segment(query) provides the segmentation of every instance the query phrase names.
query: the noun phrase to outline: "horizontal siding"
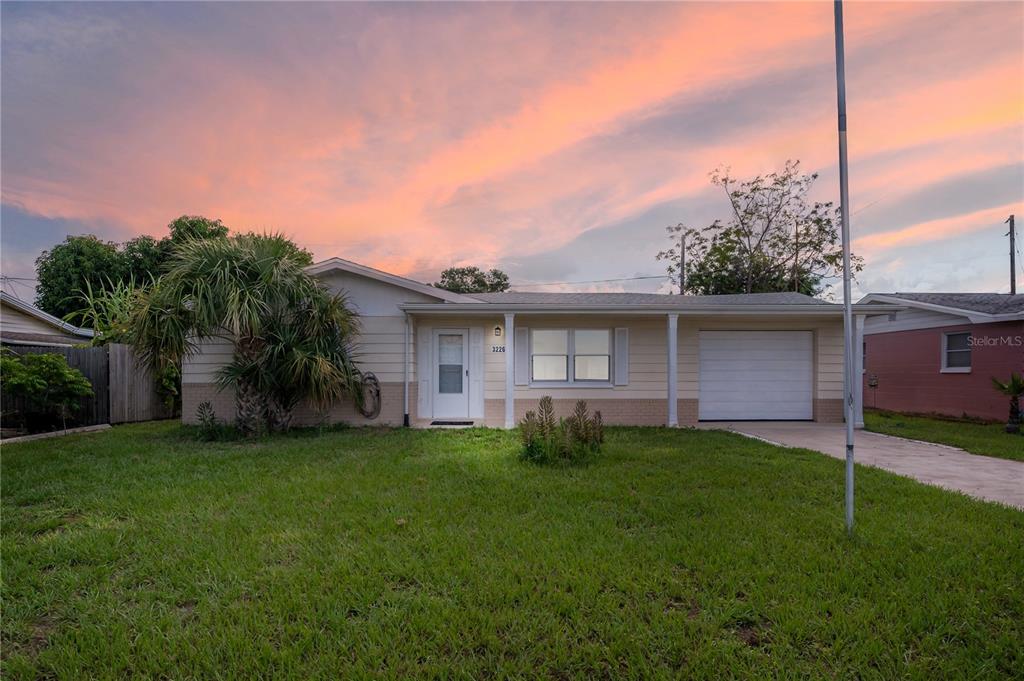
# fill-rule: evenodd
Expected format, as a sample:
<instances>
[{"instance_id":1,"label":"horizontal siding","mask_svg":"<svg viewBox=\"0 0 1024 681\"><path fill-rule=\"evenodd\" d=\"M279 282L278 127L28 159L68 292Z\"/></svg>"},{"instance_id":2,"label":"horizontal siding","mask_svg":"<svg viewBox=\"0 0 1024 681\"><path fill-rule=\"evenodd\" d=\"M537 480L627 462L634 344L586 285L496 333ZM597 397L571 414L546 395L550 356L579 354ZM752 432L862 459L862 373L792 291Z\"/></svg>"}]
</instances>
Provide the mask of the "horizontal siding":
<instances>
[{"instance_id":1,"label":"horizontal siding","mask_svg":"<svg viewBox=\"0 0 1024 681\"><path fill-rule=\"evenodd\" d=\"M232 345L229 341L220 339L206 339L197 343L197 349L196 353L185 358L182 364L182 382L189 384L210 384L215 382L217 373L219 369L230 362L232 358Z\"/></svg>"},{"instance_id":2,"label":"horizontal siding","mask_svg":"<svg viewBox=\"0 0 1024 681\"><path fill-rule=\"evenodd\" d=\"M42 334L62 337L85 344L89 339L80 337L65 333L60 329L43 321L5 304L0 309L0 328L5 332L35 334Z\"/></svg>"},{"instance_id":3,"label":"horizontal siding","mask_svg":"<svg viewBox=\"0 0 1024 681\"><path fill-rule=\"evenodd\" d=\"M667 390L666 373L666 320L662 319L639 319L635 317L553 316L516 315L516 327L541 328L614 329L629 328L629 385L572 388L516 386L515 399L537 399L547 394L559 399L586 400L617 399L664 399ZM505 386L505 353L489 353L490 367L485 385L485 398L490 399L503 399Z\"/></svg>"},{"instance_id":4,"label":"horizontal siding","mask_svg":"<svg viewBox=\"0 0 1024 681\"><path fill-rule=\"evenodd\" d=\"M376 317L360 317L362 332L355 340L354 345L357 365L365 372L373 372L381 383L401 383L403 379L403 355L405 324L404 317ZM214 383L218 369L231 361L233 346L226 340L210 340L200 343L200 352L183 362L182 380L186 383Z\"/></svg>"},{"instance_id":5,"label":"horizontal siding","mask_svg":"<svg viewBox=\"0 0 1024 681\"><path fill-rule=\"evenodd\" d=\"M538 388L516 386L515 399L536 399L544 395L567 399L662 399L667 391L666 376L667 323L664 317L654 318L620 317L542 316L516 315L516 326L534 328L629 328L629 385L608 387ZM728 320L717 318L702 319L682 317L679 322L678 363L679 398L696 400L699 396L699 330L807 330L815 332L816 372L816 399L841 399L843 384L843 345L841 321L811 321L795 318ZM375 373L381 382L402 382L405 322L402 316L361 317L362 332L356 343L357 361L363 370ZM493 345L506 346L507 336L493 336L494 326L503 326L503 315L456 317L421 317L414 324L438 328L457 328L484 327L484 397L488 400L504 400L506 353L490 351ZM201 354L188 360L183 369L183 382L211 383L217 369L231 358L230 344L222 342L206 343ZM410 381L416 382L415 346L410 351ZM414 327L412 345L416 337Z\"/></svg>"}]
</instances>

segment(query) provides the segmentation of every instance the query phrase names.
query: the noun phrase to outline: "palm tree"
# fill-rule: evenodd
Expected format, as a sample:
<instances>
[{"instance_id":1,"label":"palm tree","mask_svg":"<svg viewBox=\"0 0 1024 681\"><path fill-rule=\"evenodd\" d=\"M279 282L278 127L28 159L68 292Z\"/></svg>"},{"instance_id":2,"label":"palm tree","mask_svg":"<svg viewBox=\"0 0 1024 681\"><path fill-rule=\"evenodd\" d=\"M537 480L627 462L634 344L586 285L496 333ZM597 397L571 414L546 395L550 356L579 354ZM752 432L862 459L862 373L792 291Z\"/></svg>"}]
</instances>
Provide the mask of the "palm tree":
<instances>
[{"instance_id":1,"label":"palm tree","mask_svg":"<svg viewBox=\"0 0 1024 681\"><path fill-rule=\"evenodd\" d=\"M1009 380L1005 382L999 380L993 377L992 380L994 388L1005 395L1009 397L1010 403L1008 420L1005 428L1007 433L1020 433L1022 420L1021 415L1020 399L1024 392L1024 375L1015 374L1011 372Z\"/></svg>"},{"instance_id":2,"label":"palm tree","mask_svg":"<svg viewBox=\"0 0 1024 681\"><path fill-rule=\"evenodd\" d=\"M310 257L281 235L246 234L232 237L187 241L177 246L169 259L167 269L151 291L135 320L136 345L144 358L158 367L167 362L177 362L196 351L198 342L208 339L227 339L233 346L233 361L221 370L217 383L235 390L238 428L249 435L288 427L292 410L302 399L310 399L321 409L345 395L361 400L360 373L353 360L351 341L358 329L357 317L348 309L344 296L331 293L304 269Z\"/></svg>"}]
</instances>

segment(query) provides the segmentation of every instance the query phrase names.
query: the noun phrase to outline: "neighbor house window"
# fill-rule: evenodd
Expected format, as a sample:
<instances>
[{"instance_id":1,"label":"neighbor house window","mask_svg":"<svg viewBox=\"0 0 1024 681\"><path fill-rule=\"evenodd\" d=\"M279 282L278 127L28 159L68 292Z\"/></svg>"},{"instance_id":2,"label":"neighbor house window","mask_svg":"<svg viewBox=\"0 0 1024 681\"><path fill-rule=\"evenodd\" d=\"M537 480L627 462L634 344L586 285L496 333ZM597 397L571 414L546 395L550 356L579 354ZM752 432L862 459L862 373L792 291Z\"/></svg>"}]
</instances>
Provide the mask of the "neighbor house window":
<instances>
[{"instance_id":1,"label":"neighbor house window","mask_svg":"<svg viewBox=\"0 0 1024 681\"><path fill-rule=\"evenodd\" d=\"M949 372L969 372L971 368L971 359L970 332L960 332L956 333L947 333L943 335L943 356L942 371Z\"/></svg>"},{"instance_id":2,"label":"neighbor house window","mask_svg":"<svg viewBox=\"0 0 1024 681\"><path fill-rule=\"evenodd\" d=\"M607 329L531 329L531 376L533 381L546 382L586 383L591 382L606 383L611 380L611 331Z\"/></svg>"}]
</instances>

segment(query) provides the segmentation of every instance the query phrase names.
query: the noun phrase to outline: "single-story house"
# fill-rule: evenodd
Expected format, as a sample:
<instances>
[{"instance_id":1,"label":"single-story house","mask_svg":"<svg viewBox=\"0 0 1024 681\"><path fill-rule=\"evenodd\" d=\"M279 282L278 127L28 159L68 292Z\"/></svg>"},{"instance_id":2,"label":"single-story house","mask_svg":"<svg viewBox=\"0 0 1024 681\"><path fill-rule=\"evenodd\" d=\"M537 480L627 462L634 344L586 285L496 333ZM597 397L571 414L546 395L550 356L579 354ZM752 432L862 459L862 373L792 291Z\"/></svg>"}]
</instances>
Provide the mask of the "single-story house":
<instances>
[{"instance_id":1,"label":"single-story house","mask_svg":"<svg viewBox=\"0 0 1024 681\"><path fill-rule=\"evenodd\" d=\"M1024 373L1024 295L985 293L876 293L865 296L860 303L872 305L887 303L903 308L888 315L868 317L864 326L864 400L868 407L910 413L929 413L1003 420L1007 417L1007 398L992 388L992 377L1006 381L1011 372Z\"/></svg>"},{"instance_id":2,"label":"single-story house","mask_svg":"<svg viewBox=\"0 0 1024 681\"><path fill-rule=\"evenodd\" d=\"M436 422L462 422L510 428L529 410L536 410L541 396L552 396L558 415L568 415L577 400L584 399L611 424L682 426L717 420L799 420L837 422L843 420L843 355L842 306L795 293L705 296L628 293L520 293L456 294L335 257L308 269L333 290L345 292L362 323L358 362L364 371L375 373L381 385L382 409L372 423L426 425ZM216 372L232 356L229 342L208 340L183 365L183 419L194 422L198 404L209 400L220 418L234 417L234 397L216 389ZM369 423L350 404L338 404L327 417L334 422ZM889 313L896 306L883 303L856 305L858 329L867 316ZM318 415L304 409L295 415L298 422L316 421Z\"/></svg>"},{"instance_id":3,"label":"single-story house","mask_svg":"<svg viewBox=\"0 0 1024 681\"><path fill-rule=\"evenodd\" d=\"M93 330L75 326L47 313L32 305L23 301L4 291L0 291L0 342L4 345L69 346L89 343L93 336Z\"/></svg>"}]
</instances>

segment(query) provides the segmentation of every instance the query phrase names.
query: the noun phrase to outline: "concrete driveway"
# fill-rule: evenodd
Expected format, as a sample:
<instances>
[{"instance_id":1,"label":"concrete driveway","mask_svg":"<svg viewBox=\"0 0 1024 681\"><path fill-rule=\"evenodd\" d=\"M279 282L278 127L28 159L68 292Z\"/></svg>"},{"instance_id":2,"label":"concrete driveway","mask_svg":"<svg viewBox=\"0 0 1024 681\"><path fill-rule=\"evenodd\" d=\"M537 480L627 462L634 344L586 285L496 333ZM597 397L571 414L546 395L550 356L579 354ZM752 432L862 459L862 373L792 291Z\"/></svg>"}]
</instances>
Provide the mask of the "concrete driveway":
<instances>
[{"instance_id":1,"label":"concrete driveway","mask_svg":"<svg viewBox=\"0 0 1024 681\"><path fill-rule=\"evenodd\" d=\"M894 437L858 430L855 437L855 459L857 463L873 466L929 484L961 492L985 500L1000 502L1024 510L1024 462L1013 461L970 454L957 448ZM841 424L830 424L798 422L717 422L700 424L702 428L730 430L784 446L816 450L836 458L845 459L845 427Z\"/></svg>"}]
</instances>

